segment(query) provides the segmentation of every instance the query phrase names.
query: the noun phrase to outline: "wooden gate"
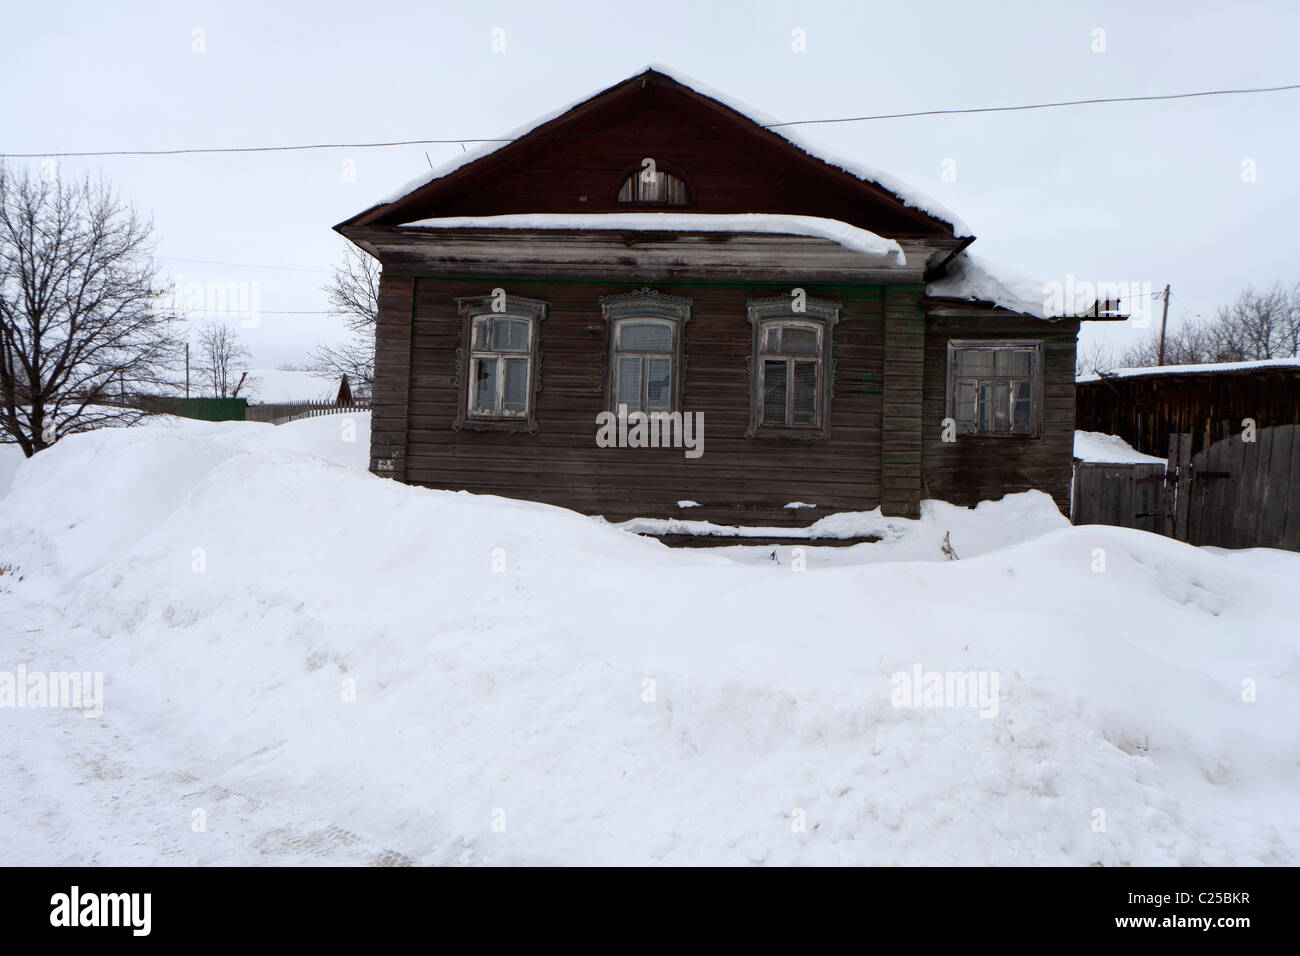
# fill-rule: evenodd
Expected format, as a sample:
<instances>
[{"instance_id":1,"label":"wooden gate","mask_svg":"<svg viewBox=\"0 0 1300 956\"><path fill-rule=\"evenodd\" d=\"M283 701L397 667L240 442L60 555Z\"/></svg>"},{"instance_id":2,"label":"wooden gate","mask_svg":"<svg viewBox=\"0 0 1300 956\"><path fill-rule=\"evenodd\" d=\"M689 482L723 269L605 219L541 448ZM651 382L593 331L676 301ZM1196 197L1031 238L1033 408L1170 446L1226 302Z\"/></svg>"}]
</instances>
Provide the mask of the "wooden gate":
<instances>
[{"instance_id":1,"label":"wooden gate","mask_svg":"<svg viewBox=\"0 0 1300 956\"><path fill-rule=\"evenodd\" d=\"M1140 529L1160 534L1166 534L1166 511L1164 501L1164 487L1165 465L1161 463L1107 463L1075 461L1070 520L1075 524L1102 524Z\"/></svg>"},{"instance_id":2,"label":"wooden gate","mask_svg":"<svg viewBox=\"0 0 1300 956\"><path fill-rule=\"evenodd\" d=\"M1244 442L1240 434L1214 443L1191 457L1188 483L1179 482L1179 492L1186 490L1187 540L1194 545L1209 545L1227 548L1269 547L1300 551L1300 425L1283 425L1258 429L1255 442Z\"/></svg>"}]
</instances>

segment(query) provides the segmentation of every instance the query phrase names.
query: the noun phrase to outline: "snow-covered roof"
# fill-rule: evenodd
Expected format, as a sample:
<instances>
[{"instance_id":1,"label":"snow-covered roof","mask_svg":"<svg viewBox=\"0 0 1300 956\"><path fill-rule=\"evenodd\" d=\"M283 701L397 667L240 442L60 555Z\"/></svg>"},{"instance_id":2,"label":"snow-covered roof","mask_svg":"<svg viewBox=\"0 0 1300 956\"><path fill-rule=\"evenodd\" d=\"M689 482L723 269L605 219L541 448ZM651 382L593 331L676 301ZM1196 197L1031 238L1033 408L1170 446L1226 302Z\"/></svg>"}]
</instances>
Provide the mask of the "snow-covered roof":
<instances>
[{"instance_id":1,"label":"snow-covered roof","mask_svg":"<svg viewBox=\"0 0 1300 956\"><path fill-rule=\"evenodd\" d=\"M1162 375L1179 375L1244 372L1269 368L1300 368L1300 356L1286 358L1237 362L1118 368L1101 375L1094 373L1082 375L1077 378L1077 382L1090 382L1105 378L1123 378Z\"/></svg>"},{"instance_id":2,"label":"snow-covered roof","mask_svg":"<svg viewBox=\"0 0 1300 956\"><path fill-rule=\"evenodd\" d=\"M1026 314L1041 318L1062 318L1064 313L1049 306L1048 284L1031 278L980 256L963 252L948 263L944 277L926 284L926 296L991 303L1014 312ZM1086 301L1078 300L1074 304L1078 310L1072 314L1077 317L1091 314L1095 301L1090 299Z\"/></svg>"},{"instance_id":3,"label":"snow-covered roof","mask_svg":"<svg viewBox=\"0 0 1300 956\"><path fill-rule=\"evenodd\" d=\"M339 379L329 376L322 376L312 372L274 369L255 369L250 371L240 394L252 403L271 403L331 400L338 394Z\"/></svg>"},{"instance_id":4,"label":"snow-covered roof","mask_svg":"<svg viewBox=\"0 0 1300 956\"><path fill-rule=\"evenodd\" d=\"M833 166L862 181L875 184L887 190L908 206L951 225L956 236L965 237L974 235L968 225L940 202L884 172L837 155L812 141L803 134L793 134L788 127L769 130L809 156ZM418 189L492 153L562 115L611 87L605 87L533 120L507 134L498 141L481 143L414 179L374 204L370 208L395 202ZM769 127L780 121L662 64L651 64L645 69L655 71L701 95L711 98L760 125Z\"/></svg>"},{"instance_id":5,"label":"snow-covered roof","mask_svg":"<svg viewBox=\"0 0 1300 956\"><path fill-rule=\"evenodd\" d=\"M490 228L500 229L625 230L681 232L739 232L809 236L833 240L845 248L873 257L893 256L898 266L906 265L904 252L897 242L840 221L810 216L771 214L717 214L641 212L633 213L560 214L517 214L475 217L451 217L420 220L404 224L408 228L435 229Z\"/></svg>"}]
</instances>

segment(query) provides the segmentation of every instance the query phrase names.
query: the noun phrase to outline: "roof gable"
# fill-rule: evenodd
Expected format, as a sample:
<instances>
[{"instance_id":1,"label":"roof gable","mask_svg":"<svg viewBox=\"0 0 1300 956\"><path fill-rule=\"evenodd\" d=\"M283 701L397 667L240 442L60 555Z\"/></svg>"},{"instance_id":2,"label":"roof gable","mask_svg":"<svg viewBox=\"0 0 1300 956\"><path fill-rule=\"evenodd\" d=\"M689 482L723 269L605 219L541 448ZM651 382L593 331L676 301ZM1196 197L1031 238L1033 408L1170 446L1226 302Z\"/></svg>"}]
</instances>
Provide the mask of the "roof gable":
<instances>
[{"instance_id":1,"label":"roof gable","mask_svg":"<svg viewBox=\"0 0 1300 956\"><path fill-rule=\"evenodd\" d=\"M765 128L758 117L653 67L533 125L503 145L489 146L455 161L409 185L397 195L338 226L341 232L352 226L393 226L427 218L542 213L598 213L634 211L636 206L616 202L617 187L648 158L687 181L692 202L677 210L707 213L771 213L836 219L891 238L968 236L969 230L942 206L873 171L851 170L814 154L788 136Z\"/></svg>"}]
</instances>

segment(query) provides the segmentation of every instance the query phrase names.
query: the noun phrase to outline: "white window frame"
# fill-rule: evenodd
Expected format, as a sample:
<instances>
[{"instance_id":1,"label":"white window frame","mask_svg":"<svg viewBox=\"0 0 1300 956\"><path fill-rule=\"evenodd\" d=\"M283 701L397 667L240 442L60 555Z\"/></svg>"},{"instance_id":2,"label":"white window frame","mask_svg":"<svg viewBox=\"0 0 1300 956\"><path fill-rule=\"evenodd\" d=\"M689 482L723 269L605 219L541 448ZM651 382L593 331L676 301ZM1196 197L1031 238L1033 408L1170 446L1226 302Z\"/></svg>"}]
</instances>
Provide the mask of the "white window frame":
<instances>
[{"instance_id":1,"label":"white window frame","mask_svg":"<svg viewBox=\"0 0 1300 956\"><path fill-rule=\"evenodd\" d=\"M532 400L531 391L535 321L532 317L507 313L488 313L473 317L471 321L470 369L467 384L466 405L469 418L485 420L526 420L530 415ZM525 387L524 408L514 410L505 408L506 376L505 372L506 364L511 361L525 363ZM492 328L501 322L522 323L527 331L528 340L522 351L491 348ZM492 410L482 410L477 403L478 382L477 371L483 360L497 363L496 391ZM487 343L479 342L479 328L486 328Z\"/></svg>"},{"instance_id":2,"label":"white window frame","mask_svg":"<svg viewBox=\"0 0 1300 956\"><path fill-rule=\"evenodd\" d=\"M663 359L668 361L670 374L668 401L668 408L654 410L668 412L681 409L674 408L677 394L676 381L678 376L676 339L678 332L678 323L672 320L652 316L628 315L613 320L614 348L612 362L613 402L627 405L628 411L648 412L649 364L650 359ZM624 347L622 340L622 334L627 325L654 325L666 328L669 333L669 346L667 351L656 351ZM636 404L619 402L622 359L635 358L640 359L640 392Z\"/></svg>"},{"instance_id":3,"label":"white window frame","mask_svg":"<svg viewBox=\"0 0 1300 956\"><path fill-rule=\"evenodd\" d=\"M691 319L692 299L670 296L648 288L643 288L632 293L602 297L600 301L603 317L609 324L609 344L606 375L607 392L606 409L618 414L618 359L622 356L670 358L671 375L668 413L681 411L686 368L684 352L685 326ZM669 326L672 335L669 353L621 349L621 328L625 323L652 322ZM641 410L643 410L648 382L645 372L646 362L642 360ZM629 413L635 409L628 405Z\"/></svg>"},{"instance_id":4,"label":"white window frame","mask_svg":"<svg viewBox=\"0 0 1300 956\"><path fill-rule=\"evenodd\" d=\"M457 299L459 311L463 317L462 344L457 356L458 411L452 429L524 431L534 434L537 430L536 408L537 394L540 390L540 339L541 323L547 316L547 304L541 301L517 296L488 295ZM492 349L491 330L493 320L517 320L527 323L528 345L523 351ZM526 361L525 409L509 410L504 408L505 383L506 379L504 361L510 359ZM489 413L475 408L478 362L494 358L499 364L493 410ZM487 319L487 341L480 341L480 321Z\"/></svg>"}]
</instances>

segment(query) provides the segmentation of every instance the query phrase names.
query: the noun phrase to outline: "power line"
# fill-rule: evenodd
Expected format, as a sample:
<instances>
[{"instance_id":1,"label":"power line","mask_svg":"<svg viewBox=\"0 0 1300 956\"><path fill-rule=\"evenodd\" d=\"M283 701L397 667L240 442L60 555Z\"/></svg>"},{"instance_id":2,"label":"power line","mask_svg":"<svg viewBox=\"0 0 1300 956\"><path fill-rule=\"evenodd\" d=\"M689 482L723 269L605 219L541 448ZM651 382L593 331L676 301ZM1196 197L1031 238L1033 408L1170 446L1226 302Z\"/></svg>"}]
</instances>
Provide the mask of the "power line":
<instances>
[{"instance_id":1,"label":"power line","mask_svg":"<svg viewBox=\"0 0 1300 956\"><path fill-rule=\"evenodd\" d=\"M81 157L106 157L157 156L191 154L250 153L300 151L330 149L360 149L460 143L512 143L510 138L486 139L452 138L360 143L327 143L296 145L241 147L197 147L151 150L89 151L65 152L11 153L0 153L0 158L31 158L54 157L76 158Z\"/></svg>"},{"instance_id":2,"label":"power line","mask_svg":"<svg viewBox=\"0 0 1300 956\"><path fill-rule=\"evenodd\" d=\"M1184 93L1094 98L1032 104L974 108L943 109L832 119L823 119L764 124L768 129L791 125L835 123L928 116L1033 110L1101 104L1173 100L1217 96L1276 92L1300 89L1300 83L1279 86L1188 92Z\"/></svg>"},{"instance_id":3,"label":"power line","mask_svg":"<svg viewBox=\"0 0 1300 956\"><path fill-rule=\"evenodd\" d=\"M249 315L332 315L336 313L319 310L270 310L256 309L247 311ZM180 309L188 318L209 315L219 316L233 314L229 311L198 309ZM242 313L235 312L235 317L241 317Z\"/></svg>"},{"instance_id":4,"label":"power line","mask_svg":"<svg viewBox=\"0 0 1300 956\"><path fill-rule=\"evenodd\" d=\"M988 107L939 109L848 117L801 120L757 125L770 129L792 126L857 122L945 115L961 115L1050 109L1103 104L1146 102L1289 91L1300 89L1298 83L1277 86L1215 90L1151 95L1107 97ZM504 143L514 142L512 138L480 138L455 137L451 138L349 143L325 143L267 146L194 147L148 150L0 153L0 158L26 159L52 157L122 157L203 154L284 152L331 149L364 149L432 145ZM657 131L675 133L695 132L744 127L735 125L702 127ZM552 134L550 138L562 139L604 134Z\"/></svg>"}]
</instances>

